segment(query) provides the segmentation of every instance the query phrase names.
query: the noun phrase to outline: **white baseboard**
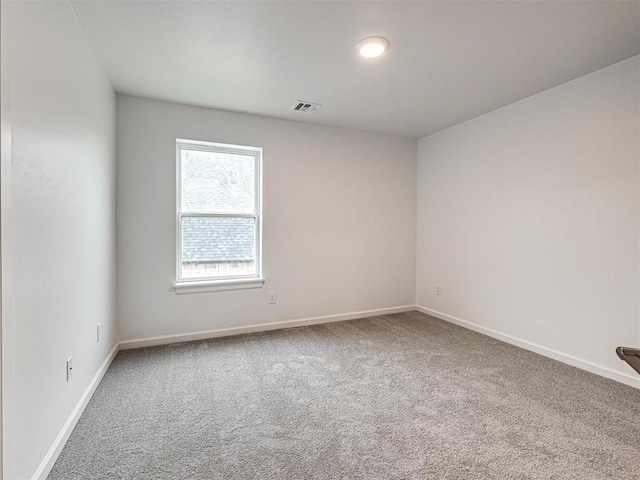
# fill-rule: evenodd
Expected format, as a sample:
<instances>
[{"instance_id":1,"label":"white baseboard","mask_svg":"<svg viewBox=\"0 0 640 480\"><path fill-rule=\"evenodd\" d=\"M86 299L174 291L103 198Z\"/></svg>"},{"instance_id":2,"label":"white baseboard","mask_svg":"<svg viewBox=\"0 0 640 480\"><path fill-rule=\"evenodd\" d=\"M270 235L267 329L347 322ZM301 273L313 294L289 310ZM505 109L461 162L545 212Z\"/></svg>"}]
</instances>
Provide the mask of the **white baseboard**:
<instances>
[{"instance_id":1,"label":"white baseboard","mask_svg":"<svg viewBox=\"0 0 640 480\"><path fill-rule=\"evenodd\" d=\"M34 474L31 480L45 480L62 450L93 394L116 355L119 349L118 343L116 344L105 359L94 376L74 409L38 468Z\"/></svg>"},{"instance_id":2,"label":"white baseboard","mask_svg":"<svg viewBox=\"0 0 640 480\"><path fill-rule=\"evenodd\" d=\"M244 334L319 324L349 320L412 311L417 308L413 305L364 311L294 320L250 325L241 327L235 327L184 334L169 335L122 341L119 345L120 350L154 346L193 341Z\"/></svg>"},{"instance_id":3,"label":"white baseboard","mask_svg":"<svg viewBox=\"0 0 640 480\"><path fill-rule=\"evenodd\" d=\"M547 357L590 372L609 379L640 389L640 379L620 372L615 371L607 367L582 359L524 340L505 334L441 312L417 305L415 309L420 312L477 332Z\"/></svg>"}]
</instances>

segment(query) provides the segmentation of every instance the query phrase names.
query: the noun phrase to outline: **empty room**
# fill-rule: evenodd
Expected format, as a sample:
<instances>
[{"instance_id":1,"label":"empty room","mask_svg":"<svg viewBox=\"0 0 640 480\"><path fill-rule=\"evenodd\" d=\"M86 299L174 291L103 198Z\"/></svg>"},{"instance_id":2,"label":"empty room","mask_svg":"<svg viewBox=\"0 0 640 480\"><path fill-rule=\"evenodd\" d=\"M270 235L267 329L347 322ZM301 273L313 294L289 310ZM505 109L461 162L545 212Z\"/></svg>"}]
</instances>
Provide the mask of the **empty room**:
<instances>
[{"instance_id":1,"label":"empty room","mask_svg":"<svg viewBox=\"0 0 640 480\"><path fill-rule=\"evenodd\" d=\"M1 422L0 476L3 480L590 479L640 479L640 1L196 1L1 0L0 70Z\"/></svg>"}]
</instances>

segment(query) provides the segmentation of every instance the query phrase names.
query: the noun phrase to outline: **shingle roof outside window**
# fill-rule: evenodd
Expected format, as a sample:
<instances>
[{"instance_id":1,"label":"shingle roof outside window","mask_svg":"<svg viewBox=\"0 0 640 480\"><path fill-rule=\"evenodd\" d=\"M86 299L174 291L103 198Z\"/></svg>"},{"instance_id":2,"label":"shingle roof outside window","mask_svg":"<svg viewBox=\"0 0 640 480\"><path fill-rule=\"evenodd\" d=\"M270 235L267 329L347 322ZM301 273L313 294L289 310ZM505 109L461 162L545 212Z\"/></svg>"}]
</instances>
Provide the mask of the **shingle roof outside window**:
<instances>
[{"instance_id":1,"label":"shingle roof outside window","mask_svg":"<svg viewBox=\"0 0 640 480\"><path fill-rule=\"evenodd\" d=\"M251 218L209 217L182 217L182 259L183 263L190 262L212 263L216 262L249 261L255 259L255 220Z\"/></svg>"}]
</instances>

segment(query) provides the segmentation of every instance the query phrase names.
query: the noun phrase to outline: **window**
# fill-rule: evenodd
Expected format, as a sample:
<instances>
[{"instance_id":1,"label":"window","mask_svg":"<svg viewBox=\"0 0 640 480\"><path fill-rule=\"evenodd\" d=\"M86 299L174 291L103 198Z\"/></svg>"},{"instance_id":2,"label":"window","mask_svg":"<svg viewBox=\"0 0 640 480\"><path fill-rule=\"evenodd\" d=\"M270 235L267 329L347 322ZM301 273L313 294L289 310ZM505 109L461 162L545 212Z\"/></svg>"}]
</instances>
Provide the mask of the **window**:
<instances>
[{"instance_id":1,"label":"window","mask_svg":"<svg viewBox=\"0 0 640 480\"><path fill-rule=\"evenodd\" d=\"M181 140L177 140L177 275L176 290L183 286L204 285L235 285L244 288L261 285L261 148Z\"/></svg>"}]
</instances>

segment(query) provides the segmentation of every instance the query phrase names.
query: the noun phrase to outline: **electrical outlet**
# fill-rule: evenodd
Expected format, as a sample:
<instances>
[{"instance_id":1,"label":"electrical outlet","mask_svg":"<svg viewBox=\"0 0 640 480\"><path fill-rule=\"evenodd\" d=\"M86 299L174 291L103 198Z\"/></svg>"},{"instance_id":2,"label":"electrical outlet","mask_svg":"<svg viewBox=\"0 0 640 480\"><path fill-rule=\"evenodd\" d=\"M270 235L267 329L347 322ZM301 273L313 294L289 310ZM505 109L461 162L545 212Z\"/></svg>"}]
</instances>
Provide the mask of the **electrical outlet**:
<instances>
[{"instance_id":1,"label":"electrical outlet","mask_svg":"<svg viewBox=\"0 0 640 480\"><path fill-rule=\"evenodd\" d=\"M441 286L440 284L436 284L435 287L435 294L437 295L441 295Z\"/></svg>"},{"instance_id":2,"label":"electrical outlet","mask_svg":"<svg viewBox=\"0 0 640 480\"><path fill-rule=\"evenodd\" d=\"M101 340L101 323L98 323L96 327L96 341L99 343Z\"/></svg>"},{"instance_id":3,"label":"electrical outlet","mask_svg":"<svg viewBox=\"0 0 640 480\"><path fill-rule=\"evenodd\" d=\"M268 303L271 304L276 304L277 300L277 293L274 291L269 293L269 298Z\"/></svg>"},{"instance_id":4,"label":"electrical outlet","mask_svg":"<svg viewBox=\"0 0 640 480\"><path fill-rule=\"evenodd\" d=\"M69 357L66 362L66 381L69 382L72 376L73 366L72 361L72 357Z\"/></svg>"}]
</instances>

